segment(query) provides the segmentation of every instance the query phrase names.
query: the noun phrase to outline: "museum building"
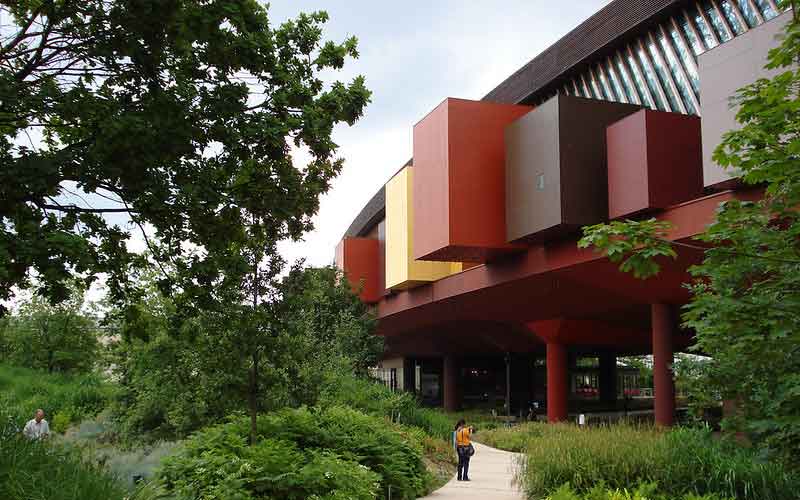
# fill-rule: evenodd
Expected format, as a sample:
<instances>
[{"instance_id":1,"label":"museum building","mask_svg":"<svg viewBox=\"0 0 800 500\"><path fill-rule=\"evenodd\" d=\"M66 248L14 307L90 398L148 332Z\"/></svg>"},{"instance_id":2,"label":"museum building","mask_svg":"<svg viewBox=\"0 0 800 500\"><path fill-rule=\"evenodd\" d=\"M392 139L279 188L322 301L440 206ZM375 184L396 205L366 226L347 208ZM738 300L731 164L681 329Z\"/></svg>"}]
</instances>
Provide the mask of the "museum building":
<instances>
[{"instance_id":1,"label":"museum building","mask_svg":"<svg viewBox=\"0 0 800 500\"><path fill-rule=\"evenodd\" d=\"M618 219L655 218L672 222L669 239L688 242L713 220L718 204L730 199L757 199L761 192L738 184L735 175L710 159L723 134L737 126L729 99L737 89L767 75L765 57L792 13L781 13L773 0L615 0L528 62L479 101L447 98L413 125L413 156L361 210L336 248L336 262L364 301L376 308L379 334L386 339L386 353L379 373L396 390L416 391L425 401L452 409L482 407L517 414L541 407L550 421L561 421L579 412L618 412L640 390L636 372L618 366L617 357L653 354L654 421L670 426L676 413L672 368L673 354L691 346L693 333L681 329L677 310L687 301L687 268L702 258L700 251L679 247L677 259L664 261L658 276L642 281L622 272L602 254L576 246L583 226Z\"/></svg>"}]
</instances>

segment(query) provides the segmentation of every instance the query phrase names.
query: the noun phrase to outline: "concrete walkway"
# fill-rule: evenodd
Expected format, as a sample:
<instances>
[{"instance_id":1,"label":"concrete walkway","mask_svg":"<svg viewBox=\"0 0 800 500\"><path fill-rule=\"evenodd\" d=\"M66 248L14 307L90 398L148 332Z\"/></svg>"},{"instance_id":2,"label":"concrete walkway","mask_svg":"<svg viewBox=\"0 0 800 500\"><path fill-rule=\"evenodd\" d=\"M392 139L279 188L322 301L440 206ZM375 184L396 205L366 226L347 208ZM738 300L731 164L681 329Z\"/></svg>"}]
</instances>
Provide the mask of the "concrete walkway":
<instances>
[{"instance_id":1,"label":"concrete walkway","mask_svg":"<svg viewBox=\"0 0 800 500\"><path fill-rule=\"evenodd\" d=\"M492 448L472 441L477 451L470 461L470 469L469 474L471 481L467 482L458 482L455 475L447 484L424 499L438 499L436 500L475 498L491 500L524 500L524 495L512 485L512 481L516 454Z\"/></svg>"}]
</instances>

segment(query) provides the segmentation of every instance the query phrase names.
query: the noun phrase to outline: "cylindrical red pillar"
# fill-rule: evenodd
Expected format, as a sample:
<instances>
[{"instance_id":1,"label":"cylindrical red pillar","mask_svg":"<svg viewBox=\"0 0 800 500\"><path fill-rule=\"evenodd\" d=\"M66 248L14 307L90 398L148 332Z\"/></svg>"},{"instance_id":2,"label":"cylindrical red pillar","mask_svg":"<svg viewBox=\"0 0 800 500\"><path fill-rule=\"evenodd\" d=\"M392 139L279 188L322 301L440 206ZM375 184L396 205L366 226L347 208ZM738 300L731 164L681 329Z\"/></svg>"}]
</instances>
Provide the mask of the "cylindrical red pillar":
<instances>
[{"instance_id":1,"label":"cylindrical red pillar","mask_svg":"<svg viewBox=\"0 0 800 500\"><path fill-rule=\"evenodd\" d=\"M458 410L460 405L459 399L458 380L458 371L456 359L452 356L445 356L443 362L443 374L444 410L453 412Z\"/></svg>"},{"instance_id":2,"label":"cylindrical red pillar","mask_svg":"<svg viewBox=\"0 0 800 500\"><path fill-rule=\"evenodd\" d=\"M555 343L547 343L546 350L547 388L547 408L548 420L551 422L557 422L566 420L568 416L568 408L567 404L568 390L568 357L566 345Z\"/></svg>"},{"instance_id":3,"label":"cylindrical red pillar","mask_svg":"<svg viewBox=\"0 0 800 500\"><path fill-rule=\"evenodd\" d=\"M676 326L675 321L671 307L665 304L651 304L652 321L653 371L655 406L655 419L656 425L665 426L671 426L674 422L675 403L672 367L673 363L673 336Z\"/></svg>"}]
</instances>

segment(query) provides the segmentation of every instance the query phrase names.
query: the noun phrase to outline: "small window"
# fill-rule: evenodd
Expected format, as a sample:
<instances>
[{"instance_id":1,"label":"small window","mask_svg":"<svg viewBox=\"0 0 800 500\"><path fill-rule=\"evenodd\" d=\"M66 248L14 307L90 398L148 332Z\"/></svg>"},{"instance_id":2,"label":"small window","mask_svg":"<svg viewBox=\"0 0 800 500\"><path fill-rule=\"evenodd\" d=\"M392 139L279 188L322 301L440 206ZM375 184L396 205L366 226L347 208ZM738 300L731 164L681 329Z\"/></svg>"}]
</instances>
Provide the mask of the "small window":
<instances>
[{"instance_id":1,"label":"small window","mask_svg":"<svg viewBox=\"0 0 800 500\"><path fill-rule=\"evenodd\" d=\"M691 22L682 14L677 14L676 18L683 34L690 44L695 55L700 55L706 50L702 40L700 40L694 26L689 24Z\"/></svg>"},{"instance_id":2,"label":"small window","mask_svg":"<svg viewBox=\"0 0 800 500\"><path fill-rule=\"evenodd\" d=\"M703 39L707 48L710 49L719 45L719 41L704 17L701 12L697 10L694 6L688 6L687 11L691 17L690 22L693 22Z\"/></svg>"},{"instance_id":3,"label":"small window","mask_svg":"<svg viewBox=\"0 0 800 500\"><path fill-rule=\"evenodd\" d=\"M713 28L719 39L723 42L729 41L732 37L728 31L724 20L722 19L714 5L710 0L703 3L703 9Z\"/></svg>"},{"instance_id":4,"label":"small window","mask_svg":"<svg viewBox=\"0 0 800 500\"><path fill-rule=\"evenodd\" d=\"M727 0L721 0L718 4L720 10L727 21L729 26L735 35L739 35L745 32L748 26L744 26L740 23L739 12L735 9L738 9L732 3Z\"/></svg>"},{"instance_id":5,"label":"small window","mask_svg":"<svg viewBox=\"0 0 800 500\"><path fill-rule=\"evenodd\" d=\"M537 177L537 189L541 191L545 190L545 177L543 173L540 173Z\"/></svg>"},{"instance_id":6,"label":"small window","mask_svg":"<svg viewBox=\"0 0 800 500\"><path fill-rule=\"evenodd\" d=\"M765 20L769 20L777 16L777 13L768 0L754 0L760 10Z\"/></svg>"},{"instance_id":7,"label":"small window","mask_svg":"<svg viewBox=\"0 0 800 500\"><path fill-rule=\"evenodd\" d=\"M752 28L758 25L758 18L756 13L748 0L737 0L736 4L737 4L742 15L749 27Z\"/></svg>"}]
</instances>

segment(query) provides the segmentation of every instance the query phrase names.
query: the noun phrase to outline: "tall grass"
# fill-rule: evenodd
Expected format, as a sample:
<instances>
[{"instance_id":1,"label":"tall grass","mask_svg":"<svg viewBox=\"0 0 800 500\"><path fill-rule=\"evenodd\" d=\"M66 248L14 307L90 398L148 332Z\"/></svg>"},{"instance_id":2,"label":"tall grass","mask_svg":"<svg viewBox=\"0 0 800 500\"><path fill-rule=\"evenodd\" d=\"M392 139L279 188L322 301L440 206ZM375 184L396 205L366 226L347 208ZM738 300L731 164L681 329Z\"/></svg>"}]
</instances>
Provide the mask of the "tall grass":
<instances>
[{"instance_id":1,"label":"tall grass","mask_svg":"<svg viewBox=\"0 0 800 500\"><path fill-rule=\"evenodd\" d=\"M47 442L32 442L22 437L20 431L38 407L44 409L52 432L63 432L71 424L102 410L111 398L111 387L94 374L74 376L59 374L51 374L15 366L0 365L0 499L69 499L104 500L122 498L124 492L115 478L101 467L85 459L78 449L58 444L51 439Z\"/></svg>"},{"instance_id":2,"label":"tall grass","mask_svg":"<svg viewBox=\"0 0 800 500\"><path fill-rule=\"evenodd\" d=\"M677 498L689 494L704 495L708 494L743 500L796 500L800 486L800 477L776 464L760 462L753 452L728 442L715 440L707 430L693 429L680 429L664 432L648 427L621 425L584 429L567 425L528 424L525 432L529 435L518 478L529 498L542 499L568 482L578 493L585 493L598 484L619 489L629 488L640 483L656 483L660 493Z\"/></svg>"},{"instance_id":3,"label":"tall grass","mask_svg":"<svg viewBox=\"0 0 800 500\"><path fill-rule=\"evenodd\" d=\"M75 423L102 410L109 402L113 394L113 387L94 374L72 376L60 374L49 374L39 371L0 364L0 413L4 424L10 419L16 427L21 428L27 420L31 419L36 409L41 408L45 410L52 431L63 432L70 424Z\"/></svg>"},{"instance_id":4,"label":"tall grass","mask_svg":"<svg viewBox=\"0 0 800 500\"><path fill-rule=\"evenodd\" d=\"M526 423L511 427L497 427L479 431L475 438L482 443L492 447L508 451L517 452L523 452L532 439L540 437L546 428L543 424L533 423Z\"/></svg>"},{"instance_id":5,"label":"tall grass","mask_svg":"<svg viewBox=\"0 0 800 500\"><path fill-rule=\"evenodd\" d=\"M49 443L31 441L21 437L15 431L0 431L0 490L0 498L12 500L118 500L123 498L125 492L113 477L97 466L83 460L77 452Z\"/></svg>"}]
</instances>

